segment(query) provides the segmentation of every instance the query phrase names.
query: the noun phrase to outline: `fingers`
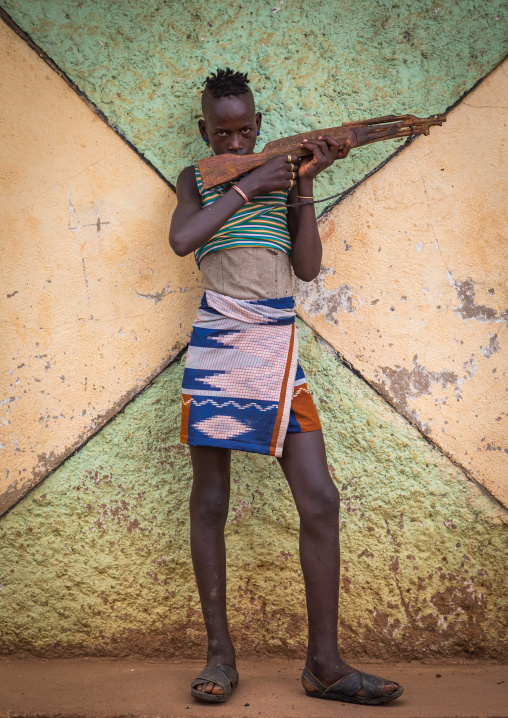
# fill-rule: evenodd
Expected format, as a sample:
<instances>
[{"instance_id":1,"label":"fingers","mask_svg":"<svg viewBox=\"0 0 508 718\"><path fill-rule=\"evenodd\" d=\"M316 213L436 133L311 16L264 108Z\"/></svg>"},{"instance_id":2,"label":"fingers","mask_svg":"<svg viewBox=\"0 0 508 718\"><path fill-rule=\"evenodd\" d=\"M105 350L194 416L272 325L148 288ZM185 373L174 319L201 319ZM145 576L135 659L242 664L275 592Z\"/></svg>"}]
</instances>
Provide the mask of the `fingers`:
<instances>
[{"instance_id":1,"label":"fingers","mask_svg":"<svg viewBox=\"0 0 508 718\"><path fill-rule=\"evenodd\" d=\"M337 157L340 150L340 146L338 142L334 138L327 136L323 136L323 140L326 142L333 162Z\"/></svg>"},{"instance_id":2,"label":"fingers","mask_svg":"<svg viewBox=\"0 0 508 718\"><path fill-rule=\"evenodd\" d=\"M329 140L333 141L333 151L329 146L327 141L321 137L316 140L304 140L301 146L311 150L313 154L312 163L320 167L319 171L333 164L338 148L338 144L331 137Z\"/></svg>"},{"instance_id":3,"label":"fingers","mask_svg":"<svg viewBox=\"0 0 508 718\"><path fill-rule=\"evenodd\" d=\"M316 160L325 160L328 164L332 164L337 159L344 159L348 155L351 148L351 143L349 138L342 147L340 145L335 139L329 136L318 137L318 140L304 140L301 146L312 150L313 153Z\"/></svg>"},{"instance_id":4,"label":"fingers","mask_svg":"<svg viewBox=\"0 0 508 718\"><path fill-rule=\"evenodd\" d=\"M351 144L350 140L347 140L343 148L338 150L336 157L336 159L343 159L347 157L351 148Z\"/></svg>"},{"instance_id":5,"label":"fingers","mask_svg":"<svg viewBox=\"0 0 508 718\"><path fill-rule=\"evenodd\" d=\"M328 144L322 139L312 140L308 140L304 139L301 146L311 150L317 159L324 159L329 153Z\"/></svg>"},{"instance_id":6,"label":"fingers","mask_svg":"<svg viewBox=\"0 0 508 718\"><path fill-rule=\"evenodd\" d=\"M300 161L298 157L292 155L288 155L287 158L288 163L289 167L289 171L292 175L292 179L295 179L296 177Z\"/></svg>"},{"instance_id":7,"label":"fingers","mask_svg":"<svg viewBox=\"0 0 508 718\"><path fill-rule=\"evenodd\" d=\"M330 137L324 136L323 138L328 144L330 148L330 151L334 159L342 159L348 156L351 147L351 142L349 138L341 148L337 141Z\"/></svg>"},{"instance_id":8,"label":"fingers","mask_svg":"<svg viewBox=\"0 0 508 718\"><path fill-rule=\"evenodd\" d=\"M290 191L295 185L298 174L298 170L300 161L297 155L288 154L285 159L287 164L288 172L288 178L290 182L289 187Z\"/></svg>"}]
</instances>

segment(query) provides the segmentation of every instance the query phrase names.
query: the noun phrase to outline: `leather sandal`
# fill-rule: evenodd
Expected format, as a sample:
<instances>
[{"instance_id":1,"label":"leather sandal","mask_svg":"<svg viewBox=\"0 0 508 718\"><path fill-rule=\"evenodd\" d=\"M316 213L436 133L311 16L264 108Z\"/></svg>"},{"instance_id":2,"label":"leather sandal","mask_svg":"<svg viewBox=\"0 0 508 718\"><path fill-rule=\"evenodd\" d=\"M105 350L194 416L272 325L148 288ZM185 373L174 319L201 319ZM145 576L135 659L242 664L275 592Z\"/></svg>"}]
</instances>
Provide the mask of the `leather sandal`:
<instances>
[{"instance_id":1,"label":"leather sandal","mask_svg":"<svg viewBox=\"0 0 508 718\"><path fill-rule=\"evenodd\" d=\"M206 702L224 702L228 700L232 694L238 683L239 675L235 669L227 665L221 665L217 666L206 666L196 678L191 682L191 693L196 699ZM225 693L218 695L195 690L196 686L208 683L210 682L219 685Z\"/></svg>"},{"instance_id":2,"label":"leather sandal","mask_svg":"<svg viewBox=\"0 0 508 718\"><path fill-rule=\"evenodd\" d=\"M328 687L324 686L308 669L304 668L302 676L317 690L313 692L306 690L307 695L312 697L366 705L375 705L391 701L401 696L404 691L403 687L396 683L384 679L378 676L358 671L340 679ZM397 690L387 693L385 689L385 683L393 683L398 686ZM362 688L366 691L366 696L354 695Z\"/></svg>"}]
</instances>

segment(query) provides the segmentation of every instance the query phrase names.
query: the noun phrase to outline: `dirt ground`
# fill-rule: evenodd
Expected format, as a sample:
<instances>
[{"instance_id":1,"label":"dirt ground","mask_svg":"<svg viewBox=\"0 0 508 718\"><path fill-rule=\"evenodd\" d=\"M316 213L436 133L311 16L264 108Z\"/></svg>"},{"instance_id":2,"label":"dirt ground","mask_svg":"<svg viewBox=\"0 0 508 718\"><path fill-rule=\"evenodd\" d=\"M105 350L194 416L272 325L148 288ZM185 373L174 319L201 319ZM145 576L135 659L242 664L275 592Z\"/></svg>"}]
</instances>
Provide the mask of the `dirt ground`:
<instances>
[{"instance_id":1,"label":"dirt ground","mask_svg":"<svg viewBox=\"0 0 508 718\"><path fill-rule=\"evenodd\" d=\"M395 702L375 707L357 706L339 702L310 699L302 690L299 680L303 661L278 659L247 659L239 661L240 683L228 703L208 705L194 701L189 692L190 681L201 669L202 661L174 660L163 662L140 662L129 660L97 659L15 659L4 657L0 659L0 718L195 718L273 718L300 717L388 718L508 718L508 667L498 664L475 663L457 664L400 663L361 665L361 669L395 680L405 687L405 694Z\"/></svg>"}]
</instances>

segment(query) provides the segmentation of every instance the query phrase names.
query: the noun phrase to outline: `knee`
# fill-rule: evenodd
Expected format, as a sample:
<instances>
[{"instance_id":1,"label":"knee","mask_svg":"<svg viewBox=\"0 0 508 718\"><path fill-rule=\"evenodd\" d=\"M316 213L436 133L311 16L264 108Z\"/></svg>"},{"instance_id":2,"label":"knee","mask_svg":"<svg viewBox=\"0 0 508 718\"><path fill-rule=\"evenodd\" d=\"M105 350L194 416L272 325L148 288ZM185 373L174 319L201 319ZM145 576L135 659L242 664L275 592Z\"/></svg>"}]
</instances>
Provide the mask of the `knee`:
<instances>
[{"instance_id":1,"label":"knee","mask_svg":"<svg viewBox=\"0 0 508 718\"><path fill-rule=\"evenodd\" d=\"M299 509L301 520L314 526L325 525L329 525L338 521L338 517L340 506L340 497L339 492L331 480L329 485L313 492L312 497Z\"/></svg>"},{"instance_id":2,"label":"knee","mask_svg":"<svg viewBox=\"0 0 508 718\"><path fill-rule=\"evenodd\" d=\"M191 519L200 523L209 528L218 530L224 528L227 518L229 502L227 492L219 491L192 491L190 506L191 512Z\"/></svg>"}]
</instances>

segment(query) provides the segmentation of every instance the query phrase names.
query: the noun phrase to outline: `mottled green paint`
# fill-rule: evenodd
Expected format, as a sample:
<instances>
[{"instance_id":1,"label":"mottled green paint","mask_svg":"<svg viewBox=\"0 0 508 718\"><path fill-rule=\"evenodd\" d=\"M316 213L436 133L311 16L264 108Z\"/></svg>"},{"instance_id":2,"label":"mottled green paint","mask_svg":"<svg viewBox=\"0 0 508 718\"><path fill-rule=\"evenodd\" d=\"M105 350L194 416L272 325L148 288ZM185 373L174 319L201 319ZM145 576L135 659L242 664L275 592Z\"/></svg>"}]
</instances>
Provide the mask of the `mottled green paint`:
<instances>
[{"instance_id":1,"label":"mottled green paint","mask_svg":"<svg viewBox=\"0 0 508 718\"><path fill-rule=\"evenodd\" d=\"M1 651L29 651L47 655L82 653L110 655L203 655L204 645L203 626L191 567L187 505L192 475L186 448L178 443L182 363L169 367L113 421L0 520ZM507 640L502 608L507 604L505 576L506 513L486 496L370 388L322 346L311 331L304 327L300 334L302 362L324 425L330 468L342 495L341 536L343 561L340 628L341 646L349 655L398 658L466 655L501 657ZM235 641L242 652L278 652L302 655L306 626L302 579L298 561L298 520L291 496L275 459L238 453L233 456L232 500L227 529L230 615Z\"/></svg>"},{"instance_id":2,"label":"mottled green paint","mask_svg":"<svg viewBox=\"0 0 508 718\"><path fill-rule=\"evenodd\" d=\"M208 153L195 128L200 114L199 98L202 79L217 67L229 65L249 72L259 108L264 116L260 148L270 139L320 127L328 127L347 121L393 113L411 112L422 115L444 111L503 59L508 43L507 5L503 0L451 0L445 3L422 0L374 0L353 4L347 0L312 2L274 0L244 3L227 0L198 0L188 3L161 0L93 0L71 3L60 0L3 0L3 7L127 137L173 184L184 165ZM322 198L347 188L388 157L398 144L390 142L359 149L320 178L315 193Z\"/></svg>"}]
</instances>

